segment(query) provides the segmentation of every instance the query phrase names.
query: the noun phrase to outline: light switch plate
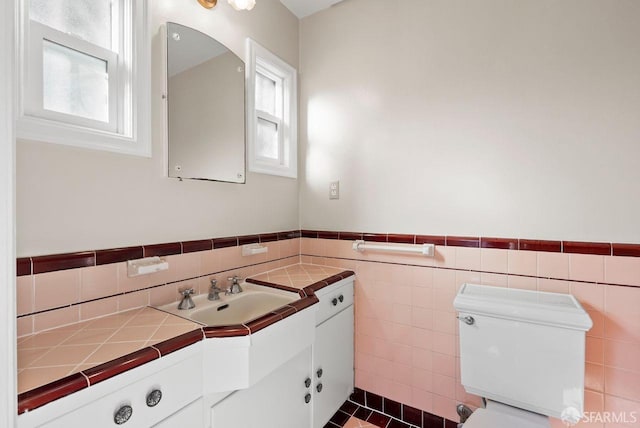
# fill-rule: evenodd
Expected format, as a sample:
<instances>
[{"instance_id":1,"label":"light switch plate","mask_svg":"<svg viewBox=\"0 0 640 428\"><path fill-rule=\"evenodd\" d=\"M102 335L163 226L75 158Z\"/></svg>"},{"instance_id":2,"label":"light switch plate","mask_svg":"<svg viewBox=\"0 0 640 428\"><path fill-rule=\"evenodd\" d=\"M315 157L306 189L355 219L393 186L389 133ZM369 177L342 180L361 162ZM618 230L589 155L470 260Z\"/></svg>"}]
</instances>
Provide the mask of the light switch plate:
<instances>
[{"instance_id":1,"label":"light switch plate","mask_svg":"<svg viewBox=\"0 0 640 428\"><path fill-rule=\"evenodd\" d=\"M334 182L330 182L329 191L329 199L331 200L335 199L339 199L339 181L332 181Z\"/></svg>"}]
</instances>

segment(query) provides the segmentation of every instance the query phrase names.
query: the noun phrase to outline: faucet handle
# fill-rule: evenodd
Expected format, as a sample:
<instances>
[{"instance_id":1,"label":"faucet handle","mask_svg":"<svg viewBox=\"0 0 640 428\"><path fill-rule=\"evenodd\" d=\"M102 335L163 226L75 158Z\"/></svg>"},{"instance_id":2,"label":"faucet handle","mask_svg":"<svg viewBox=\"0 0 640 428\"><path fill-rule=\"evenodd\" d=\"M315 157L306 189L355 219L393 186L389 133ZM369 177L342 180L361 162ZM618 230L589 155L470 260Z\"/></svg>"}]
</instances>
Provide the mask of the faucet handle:
<instances>
[{"instance_id":1,"label":"faucet handle","mask_svg":"<svg viewBox=\"0 0 640 428\"><path fill-rule=\"evenodd\" d=\"M180 290L179 289L180 294L184 297L189 296L195 293L195 290L192 288L188 288Z\"/></svg>"},{"instance_id":2,"label":"faucet handle","mask_svg":"<svg viewBox=\"0 0 640 428\"><path fill-rule=\"evenodd\" d=\"M217 288L217 280L216 278L212 278L210 281L212 289L213 288Z\"/></svg>"},{"instance_id":3,"label":"faucet handle","mask_svg":"<svg viewBox=\"0 0 640 428\"><path fill-rule=\"evenodd\" d=\"M234 277L228 277L227 280L231 282L235 285L236 284L237 284L244 279L236 275L232 276Z\"/></svg>"}]
</instances>

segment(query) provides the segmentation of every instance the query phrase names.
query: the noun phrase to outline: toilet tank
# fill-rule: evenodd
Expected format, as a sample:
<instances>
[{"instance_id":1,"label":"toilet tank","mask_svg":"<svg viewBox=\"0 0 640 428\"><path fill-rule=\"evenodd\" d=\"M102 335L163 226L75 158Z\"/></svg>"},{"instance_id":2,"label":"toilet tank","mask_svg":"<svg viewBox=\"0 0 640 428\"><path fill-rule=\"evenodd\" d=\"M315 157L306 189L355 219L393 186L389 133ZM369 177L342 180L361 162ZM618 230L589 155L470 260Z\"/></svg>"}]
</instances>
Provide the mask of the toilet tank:
<instances>
[{"instance_id":1,"label":"toilet tank","mask_svg":"<svg viewBox=\"0 0 640 428\"><path fill-rule=\"evenodd\" d=\"M584 388L585 332L593 326L590 317L573 296L566 294L552 293L469 284L463 284L454 301L454 307L458 312L460 349L461 381L467 392L523 409L554 417L575 419L583 415Z\"/></svg>"}]
</instances>

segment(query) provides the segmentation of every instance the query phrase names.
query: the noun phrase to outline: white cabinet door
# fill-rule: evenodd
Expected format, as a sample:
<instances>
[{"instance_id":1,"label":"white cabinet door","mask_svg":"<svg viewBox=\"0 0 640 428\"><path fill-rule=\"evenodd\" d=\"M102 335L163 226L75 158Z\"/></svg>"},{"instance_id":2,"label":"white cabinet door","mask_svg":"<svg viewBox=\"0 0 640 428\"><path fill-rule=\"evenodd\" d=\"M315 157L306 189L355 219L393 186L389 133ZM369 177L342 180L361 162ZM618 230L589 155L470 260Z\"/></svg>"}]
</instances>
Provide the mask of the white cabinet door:
<instances>
[{"instance_id":1,"label":"white cabinet door","mask_svg":"<svg viewBox=\"0 0 640 428\"><path fill-rule=\"evenodd\" d=\"M204 428L203 400L199 399L183 408L154 426L154 428L174 428L178 427L193 428Z\"/></svg>"},{"instance_id":2,"label":"white cabinet door","mask_svg":"<svg viewBox=\"0 0 640 428\"><path fill-rule=\"evenodd\" d=\"M304 428L309 426L311 421L311 386L305 387L305 380L310 377L311 348L309 347L303 351L249 389L239 390L211 408L211 428ZM304 401L308 393L309 402Z\"/></svg>"},{"instance_id":3,"label":"white cabinet door","mask_svg":"<svg viewBox=\"0 0 640 428\"><path fill-rule=\"evenodd\" d=\"M313 387L314 391L313 404L313 428L322 428L354 390L354 310L352 305L348 308L316 327L316 339L313 349Z\"/></svg>"}]
</instances>

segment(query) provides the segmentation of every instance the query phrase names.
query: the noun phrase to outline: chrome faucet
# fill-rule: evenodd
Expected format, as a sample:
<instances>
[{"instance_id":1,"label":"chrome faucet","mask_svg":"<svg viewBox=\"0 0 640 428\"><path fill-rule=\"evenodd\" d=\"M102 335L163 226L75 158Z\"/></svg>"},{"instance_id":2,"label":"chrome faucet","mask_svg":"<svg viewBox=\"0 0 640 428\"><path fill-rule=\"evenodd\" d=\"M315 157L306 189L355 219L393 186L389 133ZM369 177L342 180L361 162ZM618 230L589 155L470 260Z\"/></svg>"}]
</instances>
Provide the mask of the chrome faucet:
<instances>
[{"instance_id":1,"label":"chrome faucet","mask_svg":"<svg viewBox=\"0 0 640 428\"><path fill-rule=\"evenodd\" d=\"M232 276L234 277L229 277L228 280L231 283L225 294L237 294L242 292L243 290L238 282L242 280L242 278L240 278L236 275Z\"/></svg>"},{"instance_id":2,"label":"chrome faucet","mask_svg":"<svg viewBox=\"0 0 640 428\"><path fill-rule=\"evenodd\" d=\"M219 300L220 300L219 292L225 291L217 287L217 280L215 279L211 279L211 285L208 296L208 300L212 301Z\"/></svg>"},{"instance_id":3,"label":"chrome faucet","mask_svg":"<svg viewBox=\"0 0 640 428\"><path fill-rule=\"evenodd\" d=\"M195 304L190 296L195 293L194 289L193 288L189 288L180 291L181 295L182 295L182 299L178 305L178 309L181 310L191 309L195 308Z\"/></svg>"}]
</instances>

